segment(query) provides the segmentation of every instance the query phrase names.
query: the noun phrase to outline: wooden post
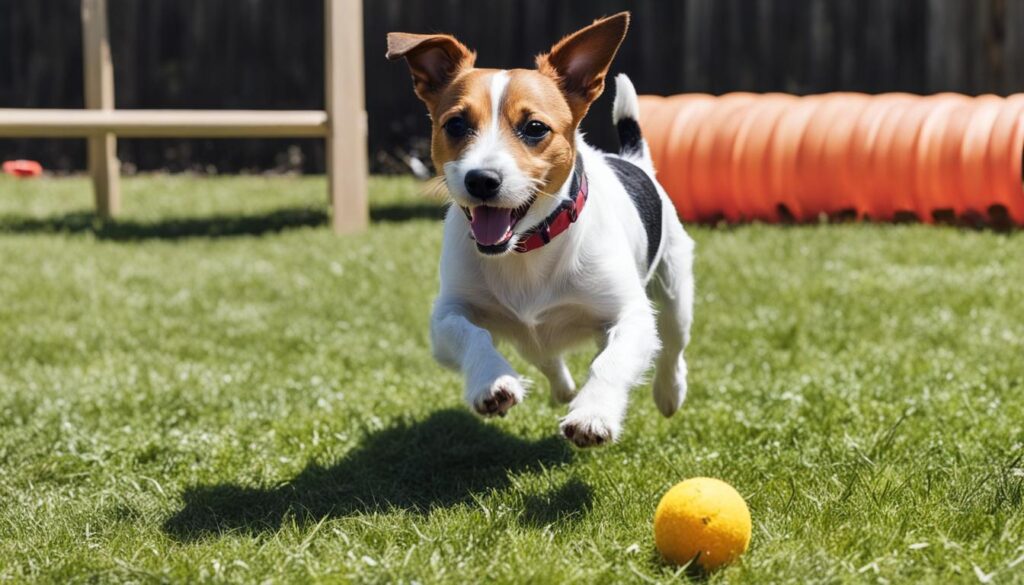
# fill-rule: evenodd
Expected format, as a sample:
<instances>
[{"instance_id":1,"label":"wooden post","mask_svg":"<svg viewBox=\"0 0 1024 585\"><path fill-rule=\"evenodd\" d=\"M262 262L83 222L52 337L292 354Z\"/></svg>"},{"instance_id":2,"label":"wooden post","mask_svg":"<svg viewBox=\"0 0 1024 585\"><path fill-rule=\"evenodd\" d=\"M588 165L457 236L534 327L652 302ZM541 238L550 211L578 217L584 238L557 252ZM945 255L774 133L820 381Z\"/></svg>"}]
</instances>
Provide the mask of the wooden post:
<instances>
[{"instance_id":1,"label":"wooden post","mask_svg":"<svg viewBox=\"0 0 1024 585\"><path fill-rule=\"evenodd\" d=\"M328 176L329 196L332 207L332 227L338 233L352 233L364 230L368 224L368 194L367 127L364 92L362 14L362 0L324 0L325 16L325 109L327 113L329 131L326 144L326 169Z\"/></svg>"},{"instance_id":2,"label":"wooden post","mask_svg":"<svg viewBox=\"0 0 1024 585\"><path fill-rule=\"evenodd\" d=\"M85 87L85 105L86 109L113 110L115 106L114 95L113 67L108 33L107 0L82 0L82 20ZM116 136L112 133L101 133L88 138L88 165L93 184L98 216L108 219L114 217L120 209L120 189L119 164L116 148Z\"/></svg>"}]
</instances>

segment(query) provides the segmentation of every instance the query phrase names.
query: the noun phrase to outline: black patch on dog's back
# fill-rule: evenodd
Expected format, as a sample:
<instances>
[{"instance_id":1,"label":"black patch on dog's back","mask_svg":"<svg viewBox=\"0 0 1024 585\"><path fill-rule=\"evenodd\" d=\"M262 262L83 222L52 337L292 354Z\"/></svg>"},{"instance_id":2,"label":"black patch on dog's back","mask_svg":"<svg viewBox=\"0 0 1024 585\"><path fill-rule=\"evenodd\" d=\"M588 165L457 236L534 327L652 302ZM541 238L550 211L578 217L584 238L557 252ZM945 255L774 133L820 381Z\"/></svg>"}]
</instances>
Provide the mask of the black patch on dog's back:
<instances>
[{"instance_id":1,"label":"black patch on dog's back","mask_svg":"<svg viewBox=\"0 0 1024 585\"><path fill-rule=\"evenodd\" d=\"M608 156L607 161L630 196L633 203L637 210L645 229L647 236L647 257L648 269L652 265L660 247L662 232L662 202L656 187L648 174L635 165L618 157Z\"/></svg>"}]
</instances>

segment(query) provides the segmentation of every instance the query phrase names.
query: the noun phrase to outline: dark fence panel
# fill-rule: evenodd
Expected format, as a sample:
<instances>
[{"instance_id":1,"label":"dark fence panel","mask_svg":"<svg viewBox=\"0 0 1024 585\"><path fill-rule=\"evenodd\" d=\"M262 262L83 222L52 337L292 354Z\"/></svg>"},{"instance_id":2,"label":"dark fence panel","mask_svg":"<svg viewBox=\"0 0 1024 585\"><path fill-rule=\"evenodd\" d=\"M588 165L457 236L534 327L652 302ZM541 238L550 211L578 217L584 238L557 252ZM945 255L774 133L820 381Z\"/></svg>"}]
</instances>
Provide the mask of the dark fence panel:
<instances>
[{"instance_id":1,"label":"dark fence panel","mask_svg":"<svg viewBox=\"0 0 1024 585\"><path fill-rule=\"evenodd\" d=\"M562 35L601 15L630 9L635 22L614 69L629 73L641 92L666 94L679 92L782 91L803 94L827 91L1011 93L1024 90L1024 0L433 0L364 0L367 92L372 164L377 171L400 170L403 152L425 156L429 126L422 106L415 100L405 66L384 61L384 36L390 30L453 32L478 52L480 66L524 67ZM322 108L322 0L110 0L117 99L123 108ZM82 107L82 81L78 0L0 0L0 107ZM322 147L314 140L121 140L121 159L142 169L322 169ZM0 140L0 158L27 157L39 159L52 168L74 169L83 167L84 147L78 141ZM596 104L584 128L597 144L610 146L610 94Z\"/></svg>"}]
</instances>

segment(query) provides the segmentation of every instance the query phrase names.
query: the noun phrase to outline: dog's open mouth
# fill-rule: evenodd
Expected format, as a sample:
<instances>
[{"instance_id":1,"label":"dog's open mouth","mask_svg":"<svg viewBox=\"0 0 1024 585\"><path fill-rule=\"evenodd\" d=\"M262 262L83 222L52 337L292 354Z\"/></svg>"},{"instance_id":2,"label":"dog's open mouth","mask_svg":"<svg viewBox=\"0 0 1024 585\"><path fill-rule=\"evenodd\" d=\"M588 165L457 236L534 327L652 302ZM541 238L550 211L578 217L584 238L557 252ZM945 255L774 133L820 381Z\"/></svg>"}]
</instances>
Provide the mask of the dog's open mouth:
<instances>
[{"instance_id":1,"label":"dog's open mouth","mask_svg":"<svg viewBox=\"0 0 1024 585\"><path fill-rule=\"evenodd\" d=\"M473 238L481 249L502 250L512 237L514 228L527 212L534 201L534 196L528 202L517 208L504 208L482 205L471 208L467 212Z\"/></svg>"}]
</instances>

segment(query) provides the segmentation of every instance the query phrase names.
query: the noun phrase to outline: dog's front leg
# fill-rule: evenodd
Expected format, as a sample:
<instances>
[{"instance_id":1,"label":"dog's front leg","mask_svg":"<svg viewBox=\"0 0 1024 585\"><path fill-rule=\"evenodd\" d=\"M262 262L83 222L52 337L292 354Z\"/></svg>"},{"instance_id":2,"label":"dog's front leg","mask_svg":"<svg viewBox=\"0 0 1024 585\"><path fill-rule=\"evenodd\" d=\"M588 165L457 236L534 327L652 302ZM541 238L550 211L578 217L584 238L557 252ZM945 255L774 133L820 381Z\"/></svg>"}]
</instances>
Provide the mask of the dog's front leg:
<instances>
[{"instance_id":1,"label":"dog's front leg","mask_svg":"<svg viewBox=\"0 0 1024 585\"><path fill-rule=\"evenodd\" d=\"M619 436L627 404L629 390L638 383L650 364L659 347L654 314L650 305L645 299L628 305L620 314L619 318L607 331L604 347L591 364L589 379L570 404L570 410L561 422L562 433L577 446L584 447L597 445L616 440Z\"/></svg>"},{"instance_id":2,"label":"dog's front leg","mask_svg":"<svg viewBox=\"0 0 1024 585\"><path fill-rule=\"evenodd\" d=\"M431 323L431 334L434 357L442 364L462 372L465 379L465 399L474 410L484 416L505 415L509 409L524 398L525 390L519 376L505 358L498 353L489 332L473 324L459 303L439 302L435 307Z\"/></svg>"}]
</instances>

